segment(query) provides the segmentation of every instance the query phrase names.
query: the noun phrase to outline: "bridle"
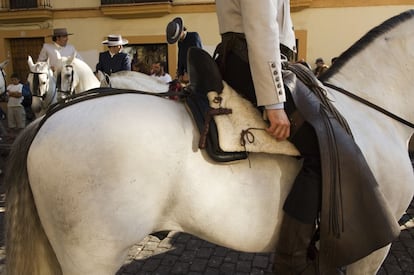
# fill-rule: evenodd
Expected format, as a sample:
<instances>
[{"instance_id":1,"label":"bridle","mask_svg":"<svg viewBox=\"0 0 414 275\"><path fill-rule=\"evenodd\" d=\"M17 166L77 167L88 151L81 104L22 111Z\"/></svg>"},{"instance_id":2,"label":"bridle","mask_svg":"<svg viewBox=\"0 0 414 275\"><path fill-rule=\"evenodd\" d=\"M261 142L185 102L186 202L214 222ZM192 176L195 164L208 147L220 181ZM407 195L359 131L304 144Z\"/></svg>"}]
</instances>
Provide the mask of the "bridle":
<instances>
[{"instance_id":1,"label":"bridle","mask_svg":"<svg viewBox=\"0 0 414 275\"><path fill-rule=\"evenodd\" d=\"M58 92L63 94L66 96L68 96L74 94L75 88L73 87L74 79L74 73L73 66L69 64L64 66L66 68L71 68L70 81L69 90L62 90L61 87L62 81L62 77L63 69L62 72L58 75L57 84L57 88Z\"/></svg>"},{"instance_id":2,"label":"bridle","mask_svg":"<svg viewBox=\"0 0 414 275\"><path fill-rule=\"evenodd\" d=\"M360 97L342 88L336 86L332 84L325 82L323 84L328 87L337 91L361 103L388 116L389 117L409 127L414 129L414 123L412 123L406 120L375 104L366 100L366 99Z\"/></svg>"},{"instance_id":3,"label":"bridle","mask_svg":"<svg viewBox=\"0 0 414 275\"><path fill-rule=\"evenodd\" d=\"M4 93L6 90L6 76L3 68L0 68L1 74L3 79L4 87L5 85L4 89Z\"/></svg>"},{"instance_id":4,"label":"bridle","mask_svg":"<svg viewBox=\"0 0 414 275\"><path fill-rule=\"evenodd\" d=\"M53 88L53 93L51 97L50 98L49 102L44 102L44 101L47 97L48 96L50 87L49 88L50 75L46 72L34 72L32 71L29 73L33 75L33 84L32 82L33 87L32 96L40 98L44 103L47 107L52 102L54 97L56 93L56 87ZM39 75L41 75L44 74L47 76L46 82L47 84L45 93L42 95L40 94Z\"/></svg>"}]
</instances>

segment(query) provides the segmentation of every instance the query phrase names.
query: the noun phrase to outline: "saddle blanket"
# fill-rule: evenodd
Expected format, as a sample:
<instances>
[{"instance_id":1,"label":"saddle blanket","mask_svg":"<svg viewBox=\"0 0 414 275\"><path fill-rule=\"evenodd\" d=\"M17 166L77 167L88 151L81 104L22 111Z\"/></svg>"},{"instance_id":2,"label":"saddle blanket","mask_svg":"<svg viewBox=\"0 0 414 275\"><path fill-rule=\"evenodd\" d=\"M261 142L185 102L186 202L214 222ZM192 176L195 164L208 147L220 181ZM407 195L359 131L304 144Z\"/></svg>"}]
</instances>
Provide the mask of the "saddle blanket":
<instances>
[{"instance_id":1,"label":"saddle blanket","mask_svg":"<svg viewBox=\"0 0 414 275\"><path fill-rule=\"evenodd\" d=\"M283 141L278 141L269 135L265 130L268 126L266 122L263 118L260 112L252 103L241 96L233 89L229 85L223 81L224 88L221 94L212 91L207 94L211 108L215 109L220 107L233 110L231 114L213 116L217 126L219 143L221 149L226 152L257 152L275 154L280 154L292 156L300 156L299 152L293 144L287 140Z\"/></svg>"}]
</instances>

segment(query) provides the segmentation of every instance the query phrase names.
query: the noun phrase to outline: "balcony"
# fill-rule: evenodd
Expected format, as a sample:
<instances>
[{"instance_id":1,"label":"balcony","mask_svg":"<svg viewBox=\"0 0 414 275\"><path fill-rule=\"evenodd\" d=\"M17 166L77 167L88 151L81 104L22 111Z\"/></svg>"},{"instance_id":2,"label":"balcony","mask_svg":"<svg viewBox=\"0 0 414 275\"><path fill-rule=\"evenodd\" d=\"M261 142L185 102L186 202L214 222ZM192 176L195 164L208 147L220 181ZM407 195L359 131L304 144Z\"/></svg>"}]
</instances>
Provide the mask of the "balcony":
<instances>
[{"instance_id":1,"label":"balcony","mask_svg":"<svg viewBox=\"0 0 414 275\"><path fill-rule=\"evenodd\" d=\"M171 6L172 0L151 0L147 1L143 0L101 0L101 11L105 16L109 16L120 19L127 18L135 18L156 17L160 17L171 13L172 5Z\"/></svg>"},{"instance_id":2,"label":"balcony","mask_svg":"<svg viewBox=\"0 0 414 275\"><path fill-rule=\"evenodd\" d=\"M138 3L145 4L149 4L163 2L174 2L171 0L101 0L101 5L108 5L117 4L115 5L122 4L134 4Z\"/></svg>"},{"instance_id":3,"label":"balcony","mask_svg":"<svg viewBox=\"0 0 414 275\"><path fill-rule=\"evenodd\" d=\"M36 22L40 22L48 20L53 17L51 9L51 0L0 0L0 23L15 23Z\"/></svg>"}]
</instances>

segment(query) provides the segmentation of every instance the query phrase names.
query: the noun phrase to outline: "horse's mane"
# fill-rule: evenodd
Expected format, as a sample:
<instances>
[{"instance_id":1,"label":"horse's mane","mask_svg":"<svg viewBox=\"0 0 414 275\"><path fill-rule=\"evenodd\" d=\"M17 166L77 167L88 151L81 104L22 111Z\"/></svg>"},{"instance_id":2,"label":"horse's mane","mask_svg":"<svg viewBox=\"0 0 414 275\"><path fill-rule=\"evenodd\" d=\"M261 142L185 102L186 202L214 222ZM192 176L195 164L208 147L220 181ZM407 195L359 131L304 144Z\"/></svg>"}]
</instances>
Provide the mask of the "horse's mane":
<instances>
[{"instance_id":1,"label":"horse's mane","mask_svg":"<svg viewBox=\"0 0 414 275\"><path fill-rule=\"evenodd\" d=\"M339 71L349 60L367 47L376 39L380 36L386 33L402 23L414 17L414 10L408 10L385 21L371 30L351 46L348 50L344 51L332 65L321 77L321 82L327 80Z\"/></svg>"},{"instance_id":2,"label":"horse's mane","mask_svg":"<svg viewBox=\"0 0 414 275\"><path fill-rule=\"evenodd\" d=\"M72 62L72 65L74 65L78 74L84 74L86 73L90 75L94 75L93 72L93 71L87 63L82 60L75 57Z\"/></svg>"}]
</instances>

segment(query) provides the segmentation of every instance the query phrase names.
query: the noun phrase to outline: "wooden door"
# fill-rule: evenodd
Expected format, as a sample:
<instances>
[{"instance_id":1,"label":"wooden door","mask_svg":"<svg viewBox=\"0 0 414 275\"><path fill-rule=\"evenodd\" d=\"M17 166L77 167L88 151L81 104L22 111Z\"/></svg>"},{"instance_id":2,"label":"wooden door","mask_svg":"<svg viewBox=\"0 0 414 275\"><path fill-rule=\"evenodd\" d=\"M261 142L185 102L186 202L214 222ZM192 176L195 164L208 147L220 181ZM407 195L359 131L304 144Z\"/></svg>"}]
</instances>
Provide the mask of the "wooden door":
<instances>
[{"instance_id":1,"label":"wooden door","mask_svg":"<svg viewBox=\"0 0 414 275\"><path fill-rule=\"evenodd\" d=\"M44 42L44 37L38 38L16 38L10 39L10 43L13 71L19 75L22 82L26 81L29 71L29 66L28 68L27 60L29 55L32 57L34 62L36 62L39 54Z\"/></svg>"}]
</instances>

